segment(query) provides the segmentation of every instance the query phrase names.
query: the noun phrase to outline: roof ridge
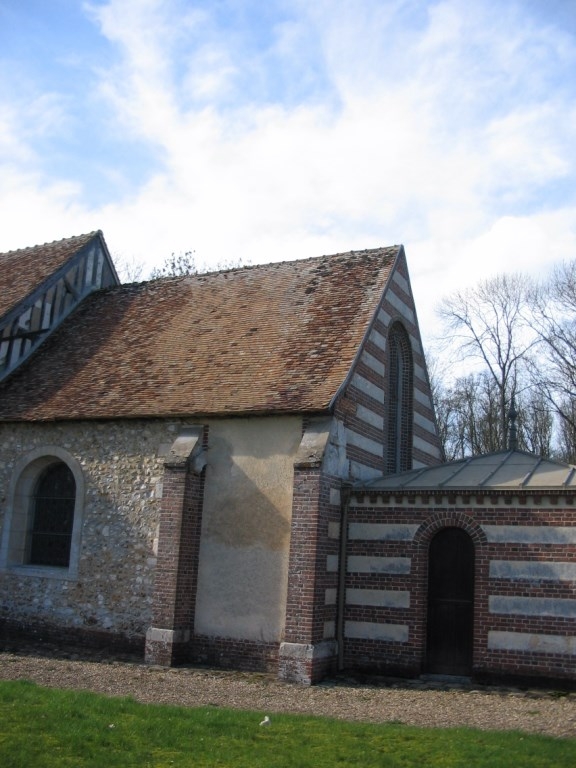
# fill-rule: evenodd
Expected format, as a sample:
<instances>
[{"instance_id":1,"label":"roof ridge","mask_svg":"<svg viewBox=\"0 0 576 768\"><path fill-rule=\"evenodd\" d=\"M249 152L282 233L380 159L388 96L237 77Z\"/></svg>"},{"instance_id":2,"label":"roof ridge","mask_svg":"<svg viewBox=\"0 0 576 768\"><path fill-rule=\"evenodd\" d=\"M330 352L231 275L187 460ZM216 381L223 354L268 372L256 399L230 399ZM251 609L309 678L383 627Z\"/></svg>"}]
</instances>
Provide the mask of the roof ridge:
<instances>
[{"instance_id":1,"label":"roof ridge","mask_svg":"<svg viewBox=\"0 0 576 768\"><path fill-rule=\"evenodd\" d=\"M98 234L102 234L102 230L98 229L87 233L65 237L60 239L37 244L30 246L0 252L0 255L7 255L20 253L24 251L29 251L38 248L43 248L56 245L75 240L88 239Z\"/></svg>"},{"instance_id":2,"label":"roof ridge","mask_svg":"<svg viewBox=\"0 0 576 768\"><path fill-rule=\"evenodd\" d=\"M280 261L257 263L226 267L219 269L205 271L192 272L188 274L180 275L165 275L141 281L139 284L148 283L156 283L160 281L177 280L181 280L187 278L210 276L227 273L245 271L270 267L279 267L290 264L305 264L326 259L334 259L340 257L348 257L365 254L374 254L387 251L396 252L402 247L400 243L388 246L384 246L368 249L354 250L338 252L333 254L324 254L319 256L289 259L284 259Z\"/></svg>"}]
</instances>

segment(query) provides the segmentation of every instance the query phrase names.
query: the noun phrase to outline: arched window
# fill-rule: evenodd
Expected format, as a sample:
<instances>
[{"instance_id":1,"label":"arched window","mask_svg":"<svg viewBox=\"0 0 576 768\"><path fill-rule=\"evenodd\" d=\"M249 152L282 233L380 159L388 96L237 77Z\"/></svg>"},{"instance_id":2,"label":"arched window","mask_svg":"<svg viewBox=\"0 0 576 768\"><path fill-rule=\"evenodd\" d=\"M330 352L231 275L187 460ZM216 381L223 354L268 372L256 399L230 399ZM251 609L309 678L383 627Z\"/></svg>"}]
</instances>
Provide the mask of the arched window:
<instances>
[{"instance_id":1,"label":"arched window","mask_svg":"<svg viewBox=\"0 0 576 768\"><path fill-rule=\"evenodd\" d=\"M8 488L7 505L0 546L0 568L17 569L20 575L73 579L77 577L80 557L85 485L84 476L79 462L66 451L57 446L48 446L32 450L16 462Z\"/></svg>"},{"instance_id":2,"label":"arched window","mask_svg":"<svg viewBox=\"0 0 576 768\"><path fill-rule=\"evenodd\" d=\"M75 504L76 486L73 474L65 463L58 462L45 468L38 478L33 496L33 507L28 544L28 563L32 565L63 567L69 566Z\"/></svg>"},{"instance_id":3,"label":"arched window","mask_svg":"<svg viewBox=\"0 0 576 768\"><path fill-rule=\"evenodd\" d=\"M387 452L386 469L389 474L405 471L411 469L412 463L413 419L413 362L410 342L407 332L398 321L391 326L388 336L388 384L387 391L388 395L387 418Z\"/></svg>"}]
</instances>

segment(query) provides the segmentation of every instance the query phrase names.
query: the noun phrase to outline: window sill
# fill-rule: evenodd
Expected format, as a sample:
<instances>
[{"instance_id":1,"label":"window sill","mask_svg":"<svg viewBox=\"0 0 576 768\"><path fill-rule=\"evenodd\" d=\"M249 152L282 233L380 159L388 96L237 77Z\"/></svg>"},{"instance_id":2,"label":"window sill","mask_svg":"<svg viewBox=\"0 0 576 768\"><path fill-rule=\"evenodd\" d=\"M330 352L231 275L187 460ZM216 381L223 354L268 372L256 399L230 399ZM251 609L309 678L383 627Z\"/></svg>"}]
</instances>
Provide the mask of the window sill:
<instances>
[{"instance_id":1,"label":"window sill","mask_svg":"<svg viewBox=\"0 0 576 768\"><path fill-rule=\"evenodd\" d=\"M50 566L28 565L23 564L21 565L7 565L4 570L9 573L22 577L43 578L62 580L77 580L77 569L72 567L64 568Z\"/></svg>"}]
</instances>

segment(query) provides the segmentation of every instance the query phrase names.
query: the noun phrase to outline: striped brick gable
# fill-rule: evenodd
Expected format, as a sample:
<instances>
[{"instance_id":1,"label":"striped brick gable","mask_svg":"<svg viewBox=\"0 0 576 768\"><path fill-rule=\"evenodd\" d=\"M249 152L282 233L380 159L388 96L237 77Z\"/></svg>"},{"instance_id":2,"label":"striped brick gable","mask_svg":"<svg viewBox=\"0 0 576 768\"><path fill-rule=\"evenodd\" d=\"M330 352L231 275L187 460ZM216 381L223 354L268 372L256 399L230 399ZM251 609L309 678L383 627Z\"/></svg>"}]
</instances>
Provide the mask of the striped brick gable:
<instances>
[{"instance_id":1,"label":"striped brick gable","mask_svg":"<svg viewBox=\"0 0 576 768\"><path fill-rule=\"evenodd\" d=\"M335 413L343 424L352 477L378 477L383 474L390 474L394 466L389 455L393 449L401 452L399 468L425 467L441 461L441 450L437 432L431 393L404 249L400 250L385 291L347 378L335 399ZM398 425L398 434L391 434L390 414L391 388L390 332L397 328L405 335L411 370L410 381L405 382L407 399L403 423Z\"/></svg>"}]
</instances>

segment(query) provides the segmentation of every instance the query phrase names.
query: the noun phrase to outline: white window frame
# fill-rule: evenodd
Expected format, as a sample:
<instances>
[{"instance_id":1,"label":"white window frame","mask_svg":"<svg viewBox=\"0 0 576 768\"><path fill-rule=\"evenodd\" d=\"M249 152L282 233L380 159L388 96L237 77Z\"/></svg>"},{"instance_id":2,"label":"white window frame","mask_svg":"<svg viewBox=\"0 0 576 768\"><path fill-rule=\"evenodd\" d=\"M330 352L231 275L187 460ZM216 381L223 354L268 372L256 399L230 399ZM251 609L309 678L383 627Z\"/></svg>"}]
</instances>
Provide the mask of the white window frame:
<instances>
[{"instance_id":1,"label":"white window frame","mask_svg":"<svg viewBox=\"0 0 576 768\"><path fill-rule=\"evenodd\" d=\"M29 576L72 580L77 578L79 565L85 500L85 483L84 474L78 461L65 450L57 446L50 445L34 449L18 460L14 466L8 488L7 500L8 504L0 544L0 570L14 572L21 576ZM27 563L27 536L31 527L36 483L45 468L56 462L64 462L73 474L76 486L75 504L69 563L68 567L31 565Z\"/></svg>"}]
</instances>

